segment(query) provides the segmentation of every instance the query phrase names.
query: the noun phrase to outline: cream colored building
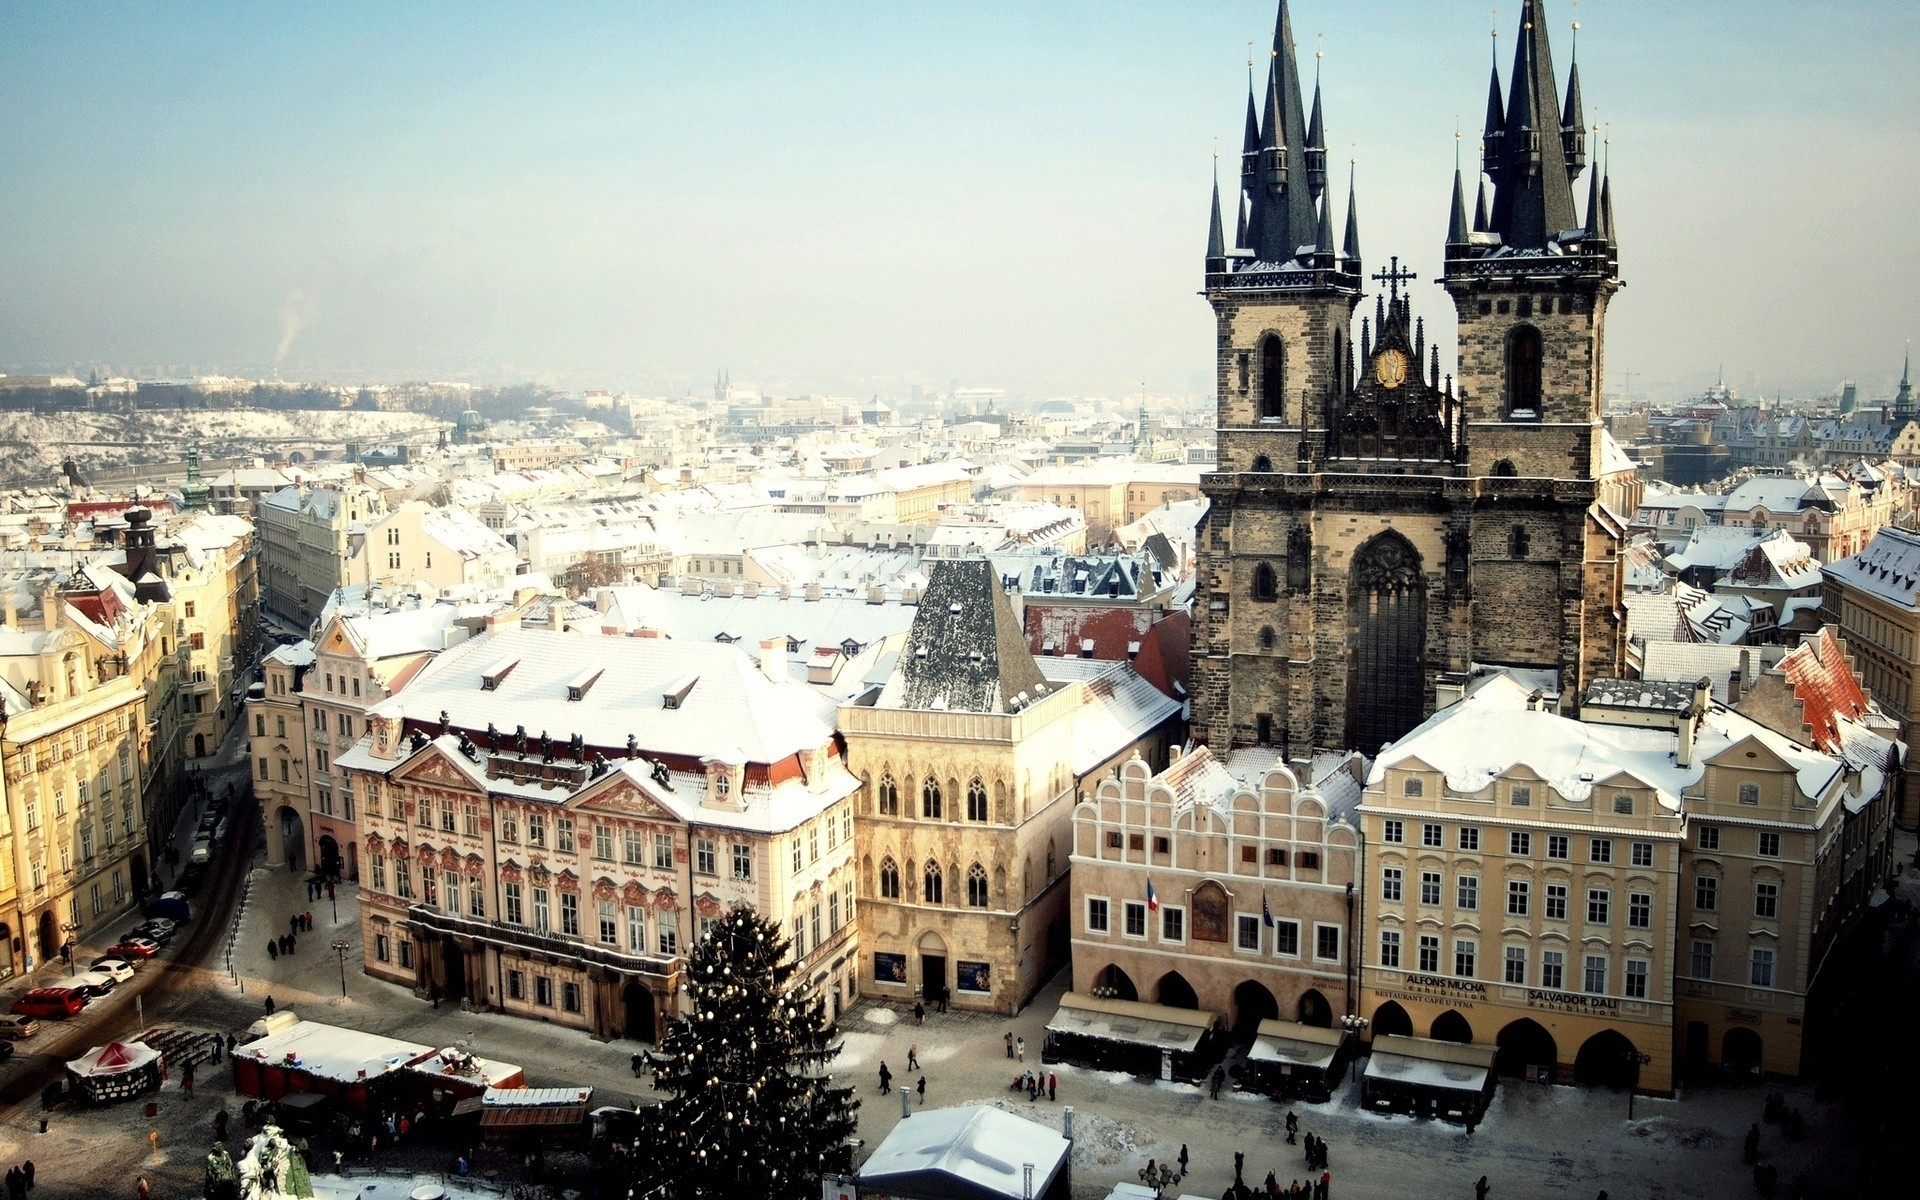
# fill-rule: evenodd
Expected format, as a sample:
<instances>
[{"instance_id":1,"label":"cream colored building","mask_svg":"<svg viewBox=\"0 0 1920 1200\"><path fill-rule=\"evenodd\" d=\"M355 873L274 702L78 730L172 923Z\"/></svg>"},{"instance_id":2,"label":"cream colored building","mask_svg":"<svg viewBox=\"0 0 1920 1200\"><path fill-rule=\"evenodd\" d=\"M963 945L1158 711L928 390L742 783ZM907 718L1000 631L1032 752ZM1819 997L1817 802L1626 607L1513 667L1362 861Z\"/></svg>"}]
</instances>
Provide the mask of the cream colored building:
<instances>
[{"instance_id":1,"label":"cream colored building","mask_svg":"<svg viewBox=\"0 0 1920 1200\"><path fill-rule=\"evenodd\" d=\"M1249 1040L1261 1020L1280 1019L1325 1027L1352 1010L1355 902L1362 852L1357 816L1362 763L1329 756L1317 784L1305 783L1271 752L1243 751L1225 764L1200 745L1155 776L1142 759L1131 760L1075 808L1072 864L1074 991L1211 1012Z\"/></svg>"},{"instance_id":2,"label":"cream colored building","mask_svg":"<svg viewBox=\"0 0 1920 1200\"><path fill-rule=\"evenodd\" d=\"M266 831L267 863L271 868L285 865L288 844L299 850L304 841L297 815L307 810L309 793L306 724L301 701L302 682L314 667L315 655L311 641L277 647L263 659L260 681L249 686L247 709L253 798L259 805Z\"/></svg>"},{"instance_id":3,"label":"cream colored building","mask_svg":"<svg viewBox=\"0 0 1920 1200\"><path fill-rule=\"evenodd\" d=\"M289 486L261 502L258 511L259 575L263 606L268 613L305 630L317 620L334 589L348 582L347 568L356 545L354 537L388 510L379 490L360 480L334 486Z\"/></svg>"},{"instance_id":4,"label":"cream colored building","mask_svg":"<svg viewBox=\"0 0 1920 1200\"><path fill-rule=\"evenodd\" d=\"M1373 764L1361 810L1368 850L1363 892L1364 964L1360 1011L1373 1034L1402 1033L1497 1046L1503 1073L1669 1092L1682 1073L1720 1068L1796 1075L1800 1065L1799 1027L1822 950L1864 906L1887 858L1841 848L1871 841L1874 815L1885 821L1886 763L1895 745L1869 728L1872 716L1862 694L1846 711L1812 710L1793 694L1806 663L1754 685L1736 711L1712 701L1709 685L1597 679L1582 700L1579 720L1559 716L1531 689L1499 674L1392 745ZM1837 641L1825 633L1827 686L1846 672ZM1836 731L1828 750L1800 723L1808 715Z\"/></svg>"},{"instance_id":5,"label":"cream colored building","mask_svg":"<svg viewBox=\"0 0 1920 1200\"><path fill-rule=\"evenodd\" d=\"M748 904L790 931L802 981L837 1012L857 994L853 806L857 782L845 769L833 734L831 705L787 677L780 655L766 647L758 668L735 646L502 627L439 654L393 697L372 707L369 731L333 764L358 796L363 954L367 972L449 1000L589 1031L596 1037L653 1041L682 1004L680 980L690 941L731 906Z\"/></svg>"},{"instance_id":6,"label":"cream colored building","mask_svg":"<svg viewBox=\"0 0 1920 1200\"><path fill-rule=\"evenodd\" d=\"M170 594L175 634L186 650L187 662L182 681L183 751L190 762L215 756L234 723L242 719L244 699L238 692L251 665L259 621L259 591L252 523L241 516L202 515L169 527L155 557Z\"/></svg>"},{"instance_id":7,"label":"cream colored building","mask_svg":"<svg viewBox=\"0 0 1920 1200\"><path fill-rule=\"evenodd\" d=\"M952 560L937 565L894 669L883 686L840 709L850 766L861 778L862 973L876 995L898 1001L948 997L955 1007L1014 1014L1067 958L1071 821L1074 801L1090 797L1100 778L1135 755L1161 762L1181 709L1124 664L1074 659L1035 660L993 566L984 560Z\"/></svg>"},{"instance_id":8,"label":"cream colored building","mask_svg":"<svg viewBox=\"0 0 1920 1200\"><path fill-rule=\"evenodd\" d=\"M1091 542L1104 543L1113 529L1132 523L1159 506L1200 497L1200 468L1179 464L1150 462L1127 459L1103 459L1080 464L1041 467L1007 489L1014 499L1045 501L1082 511Z\"/></svg>"},{"instance_id":9,"label":"cream colored building","mask_svg":"<svg viewBox=\"0 0 1920 1200\"><path fill-rule=\"evenodd\" d=\"M158 617L153 607L135 602L131 585L102 580L96 590L66 595L51 589L39 598L39 612L21 611L12 594L0 638L0 778L4 778L4 806L0 824L0 964L0 974L10 975L52 960L66 943L83 940L133 906L151 883L142 788L155 735L146 718L147 692L136 670L159 671Z\"/></svg>"},{"instance_id":10,"label":"cream colored building","mask_svg":"<svg viewBox=\"0 0 1920 1200\"><path fill-rule=\"evenodd\" d=\"M476 517L459 508L437 508L414 499L371 521L352 549L342 583L431 583L439 587L497 587L510 581L519 572L520 557L511 544Z\"/></svg>"}]
</instances>

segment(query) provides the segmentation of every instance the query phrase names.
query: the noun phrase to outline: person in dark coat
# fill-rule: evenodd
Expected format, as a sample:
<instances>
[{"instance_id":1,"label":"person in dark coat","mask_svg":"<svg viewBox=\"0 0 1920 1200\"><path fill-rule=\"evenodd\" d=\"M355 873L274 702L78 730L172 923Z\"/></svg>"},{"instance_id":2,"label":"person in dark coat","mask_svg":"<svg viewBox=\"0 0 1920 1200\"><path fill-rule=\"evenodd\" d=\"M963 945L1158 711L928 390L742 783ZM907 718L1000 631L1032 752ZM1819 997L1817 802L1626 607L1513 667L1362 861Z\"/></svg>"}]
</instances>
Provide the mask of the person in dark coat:
<instances>
[{"instance_id":1,"label":"person in dark coat","mask_svg":"<svg viewBox=\"0 0 1920 1200\"><path fill-rule=\"evenodd\" d=\"M630 1060L632 1072L635 1078L640 1078L643 1065L643 1055L636 1053L632 1055Z\"/></svg>"},{"instance_id":2,"label":"person in dark coat","mask_svg":"<svg viewBox=\"0 0 1920 1200\"><path fill-rule=\"evenodd\" d=\"M277 940L270 939L268 948L268 952L271 960L277 961L279 954L279 945Z\"/></svg>"},{"instance_id":3,"label":"person in dark coat","mask_svg":"<svg viewBox=\"0 0 1920 1200\"><path fill-rule=\"evenodd\" d=\"M1182 1143L1176 1160L1178 1164L1181 1178L1183 1178L1188 1174L1190 1158L1187 1144Z\"/></svg>"},{"instance_id":4,"label":"person in dark coat","mask_svg":"<svg viewBox=\"0 0 1920 1200\"><path fill-rule=\"evenodd\" d=\"M888 1094L891 1089L891 1072L883 1060L878 1067L879 1093L883 1095Z\"/></svg>"},{"instance_id":5,"label":"person in dark coat","mask_svg":"<svg viewBox=\"0 0 1920 1200\"><path fill-rule=\"evenodd\" d=\"M270 1016L275 1010L275 1002L270 994L265 997L264 1004L265 1012Z\"/></svg>"},{"instance_id":6,"label":"person in dark coat","mask_svg":"<svg viewBox=\"0 0 1920 1200\"><path fill-rule=\"evenodd\" d=\"M1743 1148L1743 1164L1752 1165L1757 1161L1760 1141L1760 1126L1756 1123L1751 1126L1744 1139Z\"/></svg>"},{"instance_id":7,"label":"person in dark coat","mask_svg":"<svg viewBox=\"0 0 1920 1200\"><path fill-rule=\"evenodd\" d=\"M1490 1189L1489 1179L1486 1175L1482 1175L1478 1180L1475 1186L1475 1200L1487 1200Z\"/></svg>"},{"instance_id":8,"label":"person in dark coat","mask_svg":"<svg viewBox=\"0 0 1920 1200\"><path fill-rule=\"evenodd\" d=\"M918 1079L916 1086L916 1090L919 1100L924 1103L926 1088L926 1080L923 1074Z\"/></svg>"}]
</instances>

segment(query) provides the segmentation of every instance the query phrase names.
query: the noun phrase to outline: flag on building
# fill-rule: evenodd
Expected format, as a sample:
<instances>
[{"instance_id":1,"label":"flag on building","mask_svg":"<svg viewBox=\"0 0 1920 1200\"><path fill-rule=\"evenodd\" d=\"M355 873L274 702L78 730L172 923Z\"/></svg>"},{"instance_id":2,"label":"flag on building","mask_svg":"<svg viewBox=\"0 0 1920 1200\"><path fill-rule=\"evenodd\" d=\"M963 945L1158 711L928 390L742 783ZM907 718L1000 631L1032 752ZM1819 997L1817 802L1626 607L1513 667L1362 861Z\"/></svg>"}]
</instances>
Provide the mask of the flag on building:
<instances>
[{"instance_id":1,"label":"flag on building","mask_svg":"<svg viewBox=\"0 0 1920 1200\"><path fill-rule=\"evenodd\" d=\"M1156 891L1150 877L1146 880L1146 901L1149 912L1157 912L1159 907Z\"/></svg>"},{"instance_id":2,"label":"flag on building","mask_svg":"<svg viewBox=\"0 0 1920 1200\"><path fill-rule=\"evenodd\" d=\"M1263 924L1267 927L1272 928L1275 923L1268 906L1267 900L1263 893L1262 902L1262 916Z\"/></svg>"}]
</instances>

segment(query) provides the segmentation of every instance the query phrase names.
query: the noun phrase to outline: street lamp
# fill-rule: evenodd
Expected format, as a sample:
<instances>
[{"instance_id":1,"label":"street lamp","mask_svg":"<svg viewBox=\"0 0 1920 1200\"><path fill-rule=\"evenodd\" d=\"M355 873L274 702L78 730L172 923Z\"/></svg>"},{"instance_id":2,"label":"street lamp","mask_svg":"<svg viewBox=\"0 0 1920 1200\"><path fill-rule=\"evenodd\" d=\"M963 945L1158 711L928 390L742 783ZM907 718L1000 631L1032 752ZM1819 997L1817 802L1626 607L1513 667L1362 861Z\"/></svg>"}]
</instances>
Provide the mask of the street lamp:
<instances>
[{"instance_id":1,"label":"street lamp","mask_svg":"<svg viewBox=\"0 0 1920 1200\"><path fill-rule=\"evenodd\" d=\"M1628 1062L1632 1069L1632 1079L1629 1089L1629 1102L1628 1117L1629 1121L1633 1120L1635 1094L1638 1086L1641 1067L1651 1062L1651 1055L1629 1048L1627 1052Z\"/></svg>"},{"instance_id":2,"label":"street lamp","mask_svg":"<svg viewBox=\"0 0 1920 1200\"><path fill-rule=\"evenodd\" d=\"M79 925L71 923L64 923L61 928L66 937L63 951L69 964L71 977L77 973L77 941L76 936L80 929Z\"/></svg>"},{"instance_id":3,"label":"street lamp","mask_svg":"<svg viewBox=\"0 0 1920 1200\"><path fill-rule=\"evenodd\" d=\"M341 996L343 1000L347 998L347 987L344 966L344 959L346 952L352 948L351 942L345 939L336 939L331 942L331 947L336 953L339 962L341 989Z\"/></svg>"},{"instance_id":4,"label":"street lamp","mask_svg":"<svg viewBox=\"0 0 1920 1200\"><path fill-rule=\"evenodd\" d=\"M1369 1020L1356 1014L1349 1014L1342 1017L1342 1025L1345 1031L1357 1041L1370 1024ZM1350 1080L1357 1076L1357 1064L1359 1055L1356 1049L1350 1060Z\"/></svg>"}]
</instances>

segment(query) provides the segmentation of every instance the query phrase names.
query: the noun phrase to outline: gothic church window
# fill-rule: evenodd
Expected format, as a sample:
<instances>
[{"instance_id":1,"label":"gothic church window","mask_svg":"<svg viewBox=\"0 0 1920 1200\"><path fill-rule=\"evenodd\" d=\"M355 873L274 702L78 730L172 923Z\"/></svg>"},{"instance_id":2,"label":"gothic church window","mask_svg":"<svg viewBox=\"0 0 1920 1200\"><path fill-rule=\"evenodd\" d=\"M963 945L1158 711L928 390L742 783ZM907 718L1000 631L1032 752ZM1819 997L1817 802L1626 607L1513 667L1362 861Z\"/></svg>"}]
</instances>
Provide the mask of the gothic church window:
<instances>
[{"instance_id":1,"label":"gothic church window","mask_svg":"<svg viewBox=\"0 0 1920 1200\"><path fill-rule=\"evenodd\" d=\"M1270 334L1261 340L1259 351L1259 414L1262 419L1281 419L1284 414L1285 388L1285 355L1284 346L1279 336Z\"/></svg>"},{"instance_id":2,"label":"gothic church window","mask_svg":"<svg viewBox=\"0 0 1920 1200\"><path fill-rule=\"evenodd\" d=\"M1542 397L1542 368L1543 346L1540 331L1528 324L1514 328L1508 339L1507 370L1508 415L1512 416L1539 417Z\"/></svg>"},{"instance_id":3,"label":"gothic church window","mask_svg":"<svg viewBox=\"0 0 1920 1200\"><path fill-rule=\"evenodd\" d=\"M941 871L937 863L930 861L926 864L924 876L924 901L929 904L943 904L944 882Z\"/></svg>"},{"instance_id":4,"label":"gothic church window","mask_svg":"<svg viewBox=\"0 0 1920 1200\"><path fill-rule=\"evenodd\" d=\"M1421 560L1412 545L1390 530L1368 541L1354 556L1349 589L1350 623L1355 643L1349 678L1349 745L1375 747L1398 738L1423 720L1425 697L1425 586Z\"/></svg>"},{"instance_id":5,"label":"gothic church window","mask_svg":"<svg viewBox=\"0 0 1920 1200\"><path fill-rule=\"evenodd\" d=\"M1287 588L1290 593L1301 594L1309 590L1310 580L1312 547L1310 534L1305 528L1294 528L1289 534L1286 565L1287 569Z\"/></svg>"},{"instance_id":6,"label":"gothic church window","mask_svg":"<svg viewBox=\"0 0 1920 1200\"><path fill-rule=\"evenodd\" d=\"M879 893L882 898L894 900L900 899L900 873L894 861L890 857L883 859L879 873Z\"/></svg>"},{"instance_id":7,"label":"gothic church window","mask_svg":"<svg viewBox=\"0 0 1920 1200\"><path fill-rule=\"evenodd\" d=\"M899 816L899 799L898 790L894 780L890 773L882 774L878 790L878 802L880 814L886 816Z\"/></svg>"},{"instance_id":8,"label":"gothic church window","mask_svg":"<svg viewBox=\"0 0 1920 1200\"><path fill-rule=\"evenodd\" d=\"M1510 534L1510 557L1514 559L1524 559L1528 557L1530 537L1526 528L1521 525L1514 525Z\"/></svg>"},{"instance_id":9,"label":"gothic church window","mask_svg":"<svg viewBox=\"0 0 1920 1200\"><path fill-rule=\"evenodd\" d=\"M922 817L926 819L941 819L943 814L942 793L937 781L929 776L922 788Z\"/></svg>"},{"instance_id":10,"label":"gothic church window","mask_svg":"<svg viewBox=\"0 0 1920 1200\"><path fill-rule=\"evenodd\" d=\"M1258 647L1263 652L1270 652L1274 649L1275 641L1275 635L1272 627L1262 627L1258 635Z\"/></svg>"},{"instance_id":11,"label":"gothic church window","mask_svg":"<svg viewBox=\"0 0 1920 1200\"><path fill-rule=\"evenodd\" d=\"M1268 563L1262 562L1255 567L1252 586L1252 595L1255 600L1268 601L1276 599L1278 590L1276 573Z\"/></svg>"},{"instance_id":12,"label":"gothic church window","mask_svg":"<svg viewBox=\"0 0 1920 1200\"><path fill-rule=\"evenodd\" d=\"M967 878L967 899L970 907L983 908L988 907L988 876L983 866L976 862L970 867Z\"/></svg>"},{"instance_id":13,"label":"gothic church window","mask_svg":"<svg viewBox=\"0 0 1920 1200\"><path fill-rule=\"evenodd\" d=\"M1510 459L1500 459L1493 464L1492 473L1493 477L1509 478L1517 476L1517 469Z\"/></svg>"},{"instance_id":14,"label":"gothic church window","mask_svg":"<svg viewBox=\"0 0 1920 1200\"><path fill-rule=\"evenodd\" d=\"M1270 473L1273 471L1271 460L1267 455L1259 455L1254 459L1252 468L1255 473Z\"/></svg>"},{"instance_id":15,"label":"gothic church window","mask_svg":"<svg viewBox=\"0 0 1920 1200\"><path fill-rule=\"evenodd\" d=\"M975 778L968 784L967 795L967 817L969 821L984 822L988 821L988 805L985 785L980 779Z\"/></svg>"}]
</instances>

